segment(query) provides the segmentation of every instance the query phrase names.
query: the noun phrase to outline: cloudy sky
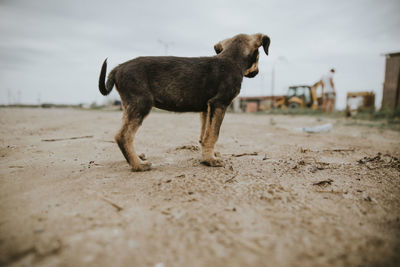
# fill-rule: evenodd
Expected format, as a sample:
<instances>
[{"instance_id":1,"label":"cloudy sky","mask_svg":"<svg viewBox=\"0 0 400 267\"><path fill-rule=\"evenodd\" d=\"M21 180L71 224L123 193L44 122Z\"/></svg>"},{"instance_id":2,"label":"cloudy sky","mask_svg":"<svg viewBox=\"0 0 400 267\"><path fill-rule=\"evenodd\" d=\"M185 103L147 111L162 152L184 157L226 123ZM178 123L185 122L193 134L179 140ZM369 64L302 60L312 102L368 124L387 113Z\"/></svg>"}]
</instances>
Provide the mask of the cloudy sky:
<instances>
[{"instance_id":1,"label":"cloudy sky","mask_svg":"<svg viewBox=\"0 0 400 267\"><path fill-rule=\"evenodd\" d=\"M260 58L260 74L253 79L245 79L240 95L262 95L271 94L271 74L273 67L276 73L274 94L284 94L288 86L294 84L313 84L333 66L336 70L335 81L338 93L337 108L343 108L346 91L375 91L380 102L384 77L385 59L383 54L400 50L400 0L339 0L333 1L315 0L311 1L281 0L220 1L216 0L189 1L181 0L168 1L140 0L109 1L91 0L34 0L0 0L0 104L52 102L59 103L103 103L107 98L100 95L97 86L99 71L104 58L109 57L109 68L137 56L152 55L169 55L193 57L214 55L213 45L220 40L241 33L265 33L271 37L270 57L262 54ZM115 91L109 98L119 98ZM167 51L164 44L168 44Z\"/></svg>"}]
</instances>

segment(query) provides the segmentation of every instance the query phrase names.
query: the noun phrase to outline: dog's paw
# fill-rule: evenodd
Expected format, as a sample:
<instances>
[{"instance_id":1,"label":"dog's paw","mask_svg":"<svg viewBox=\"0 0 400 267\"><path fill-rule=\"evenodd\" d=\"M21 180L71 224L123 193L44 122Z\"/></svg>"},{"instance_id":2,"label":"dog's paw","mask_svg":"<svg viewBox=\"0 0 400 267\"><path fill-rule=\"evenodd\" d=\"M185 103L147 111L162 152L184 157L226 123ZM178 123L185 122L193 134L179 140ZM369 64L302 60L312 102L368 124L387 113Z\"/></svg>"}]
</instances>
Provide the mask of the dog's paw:
<instances>
[{"instance_id":1,"label":"dog's paw","mask_svg":"<svg viewBox=\"0 0 400 267\"><path fill-rule=\"evenodd\" d=\"M147 171L151 169L152 164L148 162L146 163L142 163L137 166L133 166L132 169L132 171L137 172Z\"/></svg>"},{"instance_id":2,"label":"dog's paw","mask_svg":"<svg viewBox=\"0 0 400 267\"><path fill-rule=\"evenodd\" d=\"M224 167L225 165L222 160L214 158L215 159L211 159L202 161L202 165L203 164L207 166L216 167Z\"/></svg>"}]
</instances>

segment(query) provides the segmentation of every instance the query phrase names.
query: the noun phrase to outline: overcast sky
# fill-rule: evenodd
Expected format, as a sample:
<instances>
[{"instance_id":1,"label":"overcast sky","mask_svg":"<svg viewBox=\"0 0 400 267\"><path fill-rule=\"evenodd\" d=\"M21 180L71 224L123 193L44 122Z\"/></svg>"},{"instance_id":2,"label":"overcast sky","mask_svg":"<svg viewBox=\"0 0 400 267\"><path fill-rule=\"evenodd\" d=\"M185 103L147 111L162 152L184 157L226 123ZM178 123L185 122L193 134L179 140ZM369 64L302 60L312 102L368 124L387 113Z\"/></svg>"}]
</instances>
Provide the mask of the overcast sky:
<instances>
[{"instance_id":1,"label":"overcast sky","mask_svg":"<svg viewBox=\"0 0 400 267\"><path fill-rule=\"evenodd\" d=\"M380 105L385 64L384 53L400 51L400 0L388 0L284 1L280 0L248 1L219 1L215 0L189 1L178 1L128 0L124 1L74 0L63 1L49 0L0 0L0 104L52 102L59 103L103 103L107 98L100 95L97 86L99 73L103 60L108 56L109 68L135 57L150 55L163 55L167 52L160 41L169 44L167 54L192 57L214 55L213 45L221 40L239 33L264 33L271 37L270 56L260 53L260 74L252 79L245 79L240 95L271 95L271 69L275 66L276 80L274 94L284 94L288 86L294 84L313 84L333 66L336 70L335 81L338 93L338 107L343 109L346 91L375 91ZM115 89L109 98L118 98Z\"/></svg>"}]
</instances>

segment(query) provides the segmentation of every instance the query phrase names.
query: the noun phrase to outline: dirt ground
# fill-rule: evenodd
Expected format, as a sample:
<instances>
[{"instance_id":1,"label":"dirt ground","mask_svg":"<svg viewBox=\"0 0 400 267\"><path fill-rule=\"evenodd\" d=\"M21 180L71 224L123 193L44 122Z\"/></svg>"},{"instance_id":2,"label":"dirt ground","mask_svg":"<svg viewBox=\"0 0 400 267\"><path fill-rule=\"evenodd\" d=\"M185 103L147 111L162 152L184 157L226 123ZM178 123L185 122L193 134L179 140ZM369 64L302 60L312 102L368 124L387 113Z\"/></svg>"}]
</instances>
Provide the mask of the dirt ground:
<instances>
[{"instance_id":1,"label":"dirt ground","mask_svg":"<svg viewBox=\"0 0 400 267\"><path fill-rule=\"evenodd\" d=\"M276 115L226 114L217 147L226 166L222 168L213 168L202 165L198 142L200 127L199 114L181 114L152 112L138 132L135 144L138 154L143 153L153 165L152 171L137 173L131 171L114 141L113 137L121 123L121 112L66 109L13 109L1 108L0 116L0 265L20 266L291 266L394 266L400 262L400 132L356 125L347 126L344 119ZM311 134L300 131L300 127L318 125L331 122L334 128L329 132Z\"/></svg>"}]
</instances>

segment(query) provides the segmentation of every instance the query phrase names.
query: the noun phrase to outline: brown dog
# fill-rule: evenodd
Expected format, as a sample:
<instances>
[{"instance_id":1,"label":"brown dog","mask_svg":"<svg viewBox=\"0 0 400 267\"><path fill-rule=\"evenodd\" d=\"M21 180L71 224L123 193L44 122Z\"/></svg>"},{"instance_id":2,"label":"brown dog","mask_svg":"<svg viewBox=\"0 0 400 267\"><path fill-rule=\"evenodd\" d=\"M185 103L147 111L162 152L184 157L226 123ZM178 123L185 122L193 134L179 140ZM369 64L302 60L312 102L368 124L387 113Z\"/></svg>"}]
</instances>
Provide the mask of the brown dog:
<instances>
[{"instance_id":1,"label":"brown dog","mask_svg":"<svg viewBox=\"0 0 400 267\"><path fill-rule=\"evenodd\" d=\"M150 169L151 164L142 162L137 155L133 146L135 134L145 118L149 113L153 106L165 110L179 112L200 112L202 124L200 138L202 149L203 162L210 166L223 166L223 162L214 156L214 147L218 137L221 124L226 110L234 98L239 94L243 77L251 78L257 75L259 54L258 49L261 45L267 55L270 43L270 39L267 35L259 34L250 35L240 34L224 40L214 46L217 55L212 57L189 58L183 57L140 57L126 62L115 67L109 74L106 83L107 58L103 63L99 80L99 90L104 95L109 94L115 84L120 95L124 111L122 127L116 135L115 138L125 158L135 171L142 171Z\"/></svg>"}]
</instances>

